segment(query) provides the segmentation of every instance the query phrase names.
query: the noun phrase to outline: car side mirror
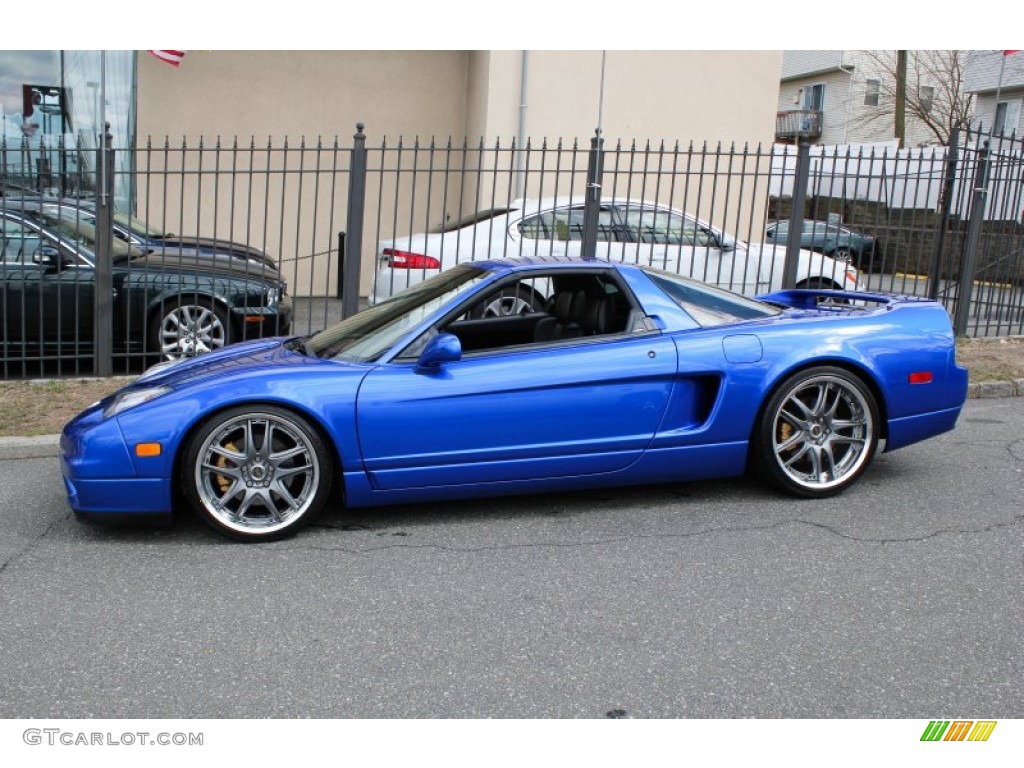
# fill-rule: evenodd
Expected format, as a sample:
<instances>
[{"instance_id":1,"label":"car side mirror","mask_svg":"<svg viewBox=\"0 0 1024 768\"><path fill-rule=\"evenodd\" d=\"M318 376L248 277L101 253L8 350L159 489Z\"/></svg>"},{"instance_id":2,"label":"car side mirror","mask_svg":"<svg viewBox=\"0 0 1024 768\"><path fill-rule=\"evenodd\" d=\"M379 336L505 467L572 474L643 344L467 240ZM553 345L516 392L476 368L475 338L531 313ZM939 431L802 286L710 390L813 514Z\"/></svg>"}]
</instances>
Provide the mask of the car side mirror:
<instances>
[{"instance_id":1,"label":"car side mirror","mask_svg":"<svg viewBox=\"0 0 1024 768\"><path fill-rule=\"evenodd\" d=\"M37 264L43 267L48 271L59 271L63 265L63 258L59 249L55 247L46 245L42 245L32 256L33 263Z\"/></svg>"},{"instance_id":2,"label":"car side mirror","mask_svg":"<svg viewBox=\"0 0 1024 768\"><path fill-rule=\"evenodd\" d=\"M436 372L446 363L456 362L461 359L462 354L461 341L452 334L442 333L431 338L424 348L417 361L417 371L422 372Z\"/></svg>"}]
</instances>

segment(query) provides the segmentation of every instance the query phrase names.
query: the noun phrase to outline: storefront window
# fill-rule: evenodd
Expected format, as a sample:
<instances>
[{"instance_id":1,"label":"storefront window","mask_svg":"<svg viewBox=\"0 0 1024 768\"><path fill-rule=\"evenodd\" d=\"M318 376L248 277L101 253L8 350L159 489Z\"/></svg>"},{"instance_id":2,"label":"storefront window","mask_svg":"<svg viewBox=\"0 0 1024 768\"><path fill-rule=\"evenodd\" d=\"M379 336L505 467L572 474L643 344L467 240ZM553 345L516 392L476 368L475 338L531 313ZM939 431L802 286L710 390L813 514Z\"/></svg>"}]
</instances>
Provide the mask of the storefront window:
<instances>
[{"instance_id":1,"label":"storefront window","mask_svg":"<svg viewBox=\"0 0 1024 768\"><path fill-rule=\"evenodd\" d=\"M93 198L97 192L96 152L105 122L110 124L114 149L130 148L133 142L134 107L135 51L0 51L0 110L3 132L0 138L0 194L28 194ZM128 210L131 153L117 152L113 192L117 209Z\"/></svg>"}]
</instances>

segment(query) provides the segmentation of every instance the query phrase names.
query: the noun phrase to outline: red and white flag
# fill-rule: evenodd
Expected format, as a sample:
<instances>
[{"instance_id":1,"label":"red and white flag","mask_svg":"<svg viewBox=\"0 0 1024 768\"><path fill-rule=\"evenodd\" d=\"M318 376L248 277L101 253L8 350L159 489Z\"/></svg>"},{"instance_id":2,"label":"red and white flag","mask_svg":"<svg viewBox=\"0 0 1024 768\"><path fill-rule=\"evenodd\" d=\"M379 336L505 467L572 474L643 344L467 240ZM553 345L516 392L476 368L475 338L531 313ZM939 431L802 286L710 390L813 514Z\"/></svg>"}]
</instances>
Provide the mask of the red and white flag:
<instances>
[{"instance_id":1,"label":"red and white flag","mask_svg":"<svg viewBox=\"0 0 1024 768\"><path fill-rule=\"evenodd\" d=\"M157 58L175 67L178 67L182 61L185 55L185 51L177 50L150 50L149 52Z\"/></svg>"}]
</instances>

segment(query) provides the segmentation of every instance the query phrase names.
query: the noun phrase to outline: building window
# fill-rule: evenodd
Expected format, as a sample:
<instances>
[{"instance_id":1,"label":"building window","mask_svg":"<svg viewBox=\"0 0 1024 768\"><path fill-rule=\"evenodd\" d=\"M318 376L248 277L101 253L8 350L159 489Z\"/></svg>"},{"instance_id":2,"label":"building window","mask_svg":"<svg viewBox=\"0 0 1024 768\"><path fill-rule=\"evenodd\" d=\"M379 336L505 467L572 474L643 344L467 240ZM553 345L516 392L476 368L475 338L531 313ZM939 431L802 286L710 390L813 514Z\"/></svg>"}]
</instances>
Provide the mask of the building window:
<instances>
[{"instance_id":1,"label":"building window","mask_svg":"<svg viewBox=\"0 0 1024 768\"><path fill-rule=\"evenodd\" d=\"M5 51L0 51L0 147L0 183L6 192L41 192L59 196L89 196L96 192L95 152L105 123L110 123L115 148L130 148L134 139L134 87L135 51ZM131 152L118 152L113 192L118 210L128 210Z\"/></svg>"},{"instance_id":2,"label":"building window","mask_svg":"<svg viewBox=\"0 0 1024 768\"><path fill-rule=\"evenodd\" d=\"M921 112L924 114L930 114L932 110L934 101L934 87L928 86L921 86L919 89L919 101Z\"/></svg>"},{"instance_id":3,"label":"building window","mask_svg":"<svg viewBox=\"0 0 1024 768\"><path fill-rule=\"evenodd\" d=\"M803 87L803 109L810 111L823 111L825 84L817 84Z\"/></svg>"},{"instance_id":4,"label":"building window","mask_svg":"<svg viewBox=\"0 0 1024 768\"><path fill-rule=\"evenodd\" d=\"M869 78L866 82L864 105L878 107L880 102L880 94L881 82L879 79Z\"/></svg>"},{"instance_id":5,"label":"building window","mask_svg":"<svg viewBox=\"0 0 1024 768\"><path fill-rule=\"evenodd\" d=\"M1006 135L1015 134L1018 130L1020 119L1020 110L1021 104L1019 100L1012 101L1002 101L997 104L993 128L993 133L997 135Z\"/></svg>"}]
</instances>

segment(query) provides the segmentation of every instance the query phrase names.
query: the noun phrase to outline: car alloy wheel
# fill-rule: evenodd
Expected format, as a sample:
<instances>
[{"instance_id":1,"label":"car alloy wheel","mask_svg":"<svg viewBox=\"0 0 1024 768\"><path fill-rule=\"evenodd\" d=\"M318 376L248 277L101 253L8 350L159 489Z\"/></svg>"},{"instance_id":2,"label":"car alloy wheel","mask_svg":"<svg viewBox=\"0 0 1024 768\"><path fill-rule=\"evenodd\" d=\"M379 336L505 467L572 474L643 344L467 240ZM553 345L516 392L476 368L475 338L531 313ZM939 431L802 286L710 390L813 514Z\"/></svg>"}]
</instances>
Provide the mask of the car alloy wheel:
<instances>
[{"instance_id":1,"label":"car alloy wheel","mask_svg":"<svg viewBox=\"0 0 1024 768\"><path fill-rule=\"evenodd\" d=\"M330 491L331 469L330 454L316 430L304 419L285 409L262 406L236 408L221 414L205 424L191 442L183 468L184 487L193 507L206 522L230 537L243 540L269 540L291 535L318 515Z\"/></svg>"},{"instance_id":2,"label":"car alloy wheel","mask_svg":"<svg viewBox=\"0 0 1024 768\"><path fill-rule=\"evenodd\" d=\"M155 330L155 346L164 360L175 360L200 354L222 348L229 340L229 322L223 311L215 306L200 302L186 302L182 301L168 305L163 310Z\"/></svg>"},{"instance_id":3,"label":"car alloy wheel","mask_svg":"<svg viewBox=\"0 0 1024 768\"><path fill-rule=\"evenodd\" d=\"M859 379L842 368L820 367L796 374L778 388L764 409L755 441L755 448L762 473L776 486L796 495L811 498L823 498L840 492L854 482L869 464L877 447L879 426L878 410L873 396Z\"/></svg>"},{"instance_id":4,"label":"car alloy wheel","mask_svg":"<svg viewBox=\"0 0 1024 768\"><path fill-rule=\"evenodd\" d=\"M529 288L522 286L507 289L489 296L472 312L472 317L481 318L516 316L529 314L535 311L536 296Z\"/></svg>"}]
</instances>

